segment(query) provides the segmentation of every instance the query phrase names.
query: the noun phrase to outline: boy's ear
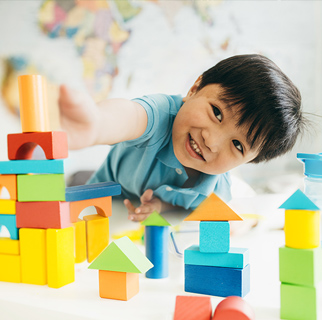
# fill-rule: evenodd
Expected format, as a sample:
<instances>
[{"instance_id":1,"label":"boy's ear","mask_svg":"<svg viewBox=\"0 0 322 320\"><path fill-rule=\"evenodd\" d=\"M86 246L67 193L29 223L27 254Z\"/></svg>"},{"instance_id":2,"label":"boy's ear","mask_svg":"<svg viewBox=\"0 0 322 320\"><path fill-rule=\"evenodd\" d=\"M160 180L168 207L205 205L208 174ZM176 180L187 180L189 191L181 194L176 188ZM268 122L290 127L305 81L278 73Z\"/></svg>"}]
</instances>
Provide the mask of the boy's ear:
<instances>
[{"instance_id":1,"label":"boy's ear","mask_svg":"<svg viewBox=\"0 0 322 320\"><path fill-rule=\"evenodd\" d=\"M199 86L201 82L202 78L201 74L190 89L187 94L183 99L184 102L188 100L187 99L194 95L196 93Z\"/></svg>"}]
</instances>

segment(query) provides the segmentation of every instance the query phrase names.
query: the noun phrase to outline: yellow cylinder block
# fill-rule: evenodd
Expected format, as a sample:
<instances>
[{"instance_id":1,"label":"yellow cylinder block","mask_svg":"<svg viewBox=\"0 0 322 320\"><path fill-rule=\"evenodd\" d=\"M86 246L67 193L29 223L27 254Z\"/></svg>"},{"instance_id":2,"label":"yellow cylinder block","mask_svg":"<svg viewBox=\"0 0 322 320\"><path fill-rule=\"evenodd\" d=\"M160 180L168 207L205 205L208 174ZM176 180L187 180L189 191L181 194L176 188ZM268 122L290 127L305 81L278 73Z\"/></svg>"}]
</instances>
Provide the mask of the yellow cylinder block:
<instances>
[{"instance_id":1,"label":"yellow cylinder block","mask_svg":"<svg viewBox=\"0 0 322 320\"><path fill-rule=\"evenodd\" d=\"M20 116L22 128L22 132L41 132L50 131L49 125L49 121L47 101L47 91L45 78L39 75L24 75L18 77L19 90L20 108Z\"/></svg>"}]
</instances>

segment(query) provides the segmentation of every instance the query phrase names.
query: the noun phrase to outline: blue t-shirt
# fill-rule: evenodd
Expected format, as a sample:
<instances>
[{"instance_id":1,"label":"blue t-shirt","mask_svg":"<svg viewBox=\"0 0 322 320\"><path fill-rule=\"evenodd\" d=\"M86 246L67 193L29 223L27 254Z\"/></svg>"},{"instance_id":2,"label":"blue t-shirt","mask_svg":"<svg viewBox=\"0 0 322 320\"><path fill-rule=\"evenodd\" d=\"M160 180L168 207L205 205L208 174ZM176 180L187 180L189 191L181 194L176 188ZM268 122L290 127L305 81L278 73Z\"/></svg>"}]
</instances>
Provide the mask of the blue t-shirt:
<instances>
[{"instance_id":1,"label":"blue t-shirt","mask_svg":"<svg viewBox=\"0 0 322 320\"><path fill-rule=\"evenodd\" d=\"M132 100L143 106L147 114L148 120L147 127L143 135L136 139L115 144L111 149L105 161L95 174L91 177L88 183L94 183L108 181L114 181L120 184L122 188L122 198L135 199L139 199L145 190L152 189L155 196L168 203L190 209L196 208L210 193L214 192L225 201L229 201L231 198L230 187L231 183L229 173L215 175L201 174L194 187L188 188L181 188L188 178L184 168L174 155L172 140L172 129L174 120L183 102L180 95L172 96L161 94L155 94Z\"/></svg>"}]
</instances>

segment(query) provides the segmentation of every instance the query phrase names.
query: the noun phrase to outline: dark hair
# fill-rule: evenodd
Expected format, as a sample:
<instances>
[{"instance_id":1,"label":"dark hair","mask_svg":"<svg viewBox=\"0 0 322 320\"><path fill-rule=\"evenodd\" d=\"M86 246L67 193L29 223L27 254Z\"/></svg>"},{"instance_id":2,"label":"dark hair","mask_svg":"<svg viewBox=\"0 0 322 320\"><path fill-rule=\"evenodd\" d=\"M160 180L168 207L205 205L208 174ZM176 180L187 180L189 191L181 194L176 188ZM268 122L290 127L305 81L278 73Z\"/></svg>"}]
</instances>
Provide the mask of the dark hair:
<instances>
[{"instance_id":1,"label":"dark hair","mask_svg":"<svg viewBox=\"0 0 322 320\"><path fill-rule=\"evenodd\" d=\"M223 94L219 97L229 106L237 106L238 126L248 125L247 139L250 141L251 148L258 146L259 152L256 158L250 162L257 163L275 158L290 151L294 145L299 134L302 130L304 125L304 119L301 110L301 96L299 91L289 78L269 59L261 55L255 54L248 55L237 55L221 61L213 67L203 73L198 90L210 84L219 84L223 90Z\"/></svg>"}]
</instances>

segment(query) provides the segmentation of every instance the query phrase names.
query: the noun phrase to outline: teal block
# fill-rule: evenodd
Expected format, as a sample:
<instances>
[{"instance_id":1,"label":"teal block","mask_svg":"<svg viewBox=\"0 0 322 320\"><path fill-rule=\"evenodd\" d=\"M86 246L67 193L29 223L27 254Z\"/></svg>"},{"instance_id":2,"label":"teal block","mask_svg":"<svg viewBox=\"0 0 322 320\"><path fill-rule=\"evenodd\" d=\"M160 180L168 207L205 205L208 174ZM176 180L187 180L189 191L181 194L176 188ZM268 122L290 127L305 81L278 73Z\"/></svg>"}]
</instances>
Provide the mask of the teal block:
<instances>
[{"instance_id":1,"label":"teal block","mask_svg":"<svg viewBox=\"0 0 322 320\"><path fill-rule=\"evenodd\" d=\"M283 246L279 248L279 271L280 281L284 283L288 283L301 285L306 286L313 286L322 280L322 248L308 249L296 249Z\"/></svg>"},{"instance_id":2,"label":"teal block","mask_svg":"<svg viewBox=\"0 0 322 320\"><path fill-rule=\"evenodd\" d=\"M249 262L249 250L246 248L237 248L231 247L227 253L208 253L200 252L198 245L193 245L184 251L184 264L199 265L210 266L232 268L244 268Z\"/></svg>"},{"instance_id":3,"label":"teal block","mask_svg":"<svg viewBox=\"0 0 322 320\"><path fill-rule=\"evenodd\" d=\"M0 161L0 174L27 174L31 173L42 174L60 174L64 173L64 162L60 158L56 160L18 160L4 161Z\"/></svg>"},{"instance_id":4,"label":"teal block","mask_svg":"<svg viewBox=\"0 0 322 320\"><path fill-rule=\"evenodd\" d=\"M228 221L200 221L200 225L199 248L200 252L216 253L219 252L228 252L230 245L230 225Z\"/></svg>"},{"instance_id":5,"label":"teal block","mask_svg":"<svg viewBox=\"0 0 322 320\"><path fill-rule=\"evenodd\" d=\"M302 210L310 210L314 211L321 210L315 204L315 203L310 200L302 191L298 189L298 190L293 193L279 208L283 209Z\"/></svg>"},{"instance_id":6,"label":"teal block","mask_svg":"<svg viewBox=\"0 0 322 320\"><path fill-rule=\"evenodd\" d=\"M10 234L10 239L14 240L18 240L19 238L19 228L16 227L16 215L10 214L0 214L0 226L5 226L8 230Z\"/></svg>"},{"instance_id":7,"label":"teal block","mask_svg":"<svg viewBox=\"0 0 322 320\"><path fill-rule=\"evenodd\" d=\"M281 296L281 302L280 315L281 319L312 320L317 320L317 296L315 287L308 287L282 283L280 288Z\"/></svg>"},{"instance_id":8,"label":"teal block","mask_svg":"<svg viewBox=\"0 0 322 320\"><path fill-rule=\"evenodd\" d=\"M65 201L65 183L63 174L42 174L38 175L17 175L17 197L19 202L44 201Z\"/></svg>"}]
</instances>

